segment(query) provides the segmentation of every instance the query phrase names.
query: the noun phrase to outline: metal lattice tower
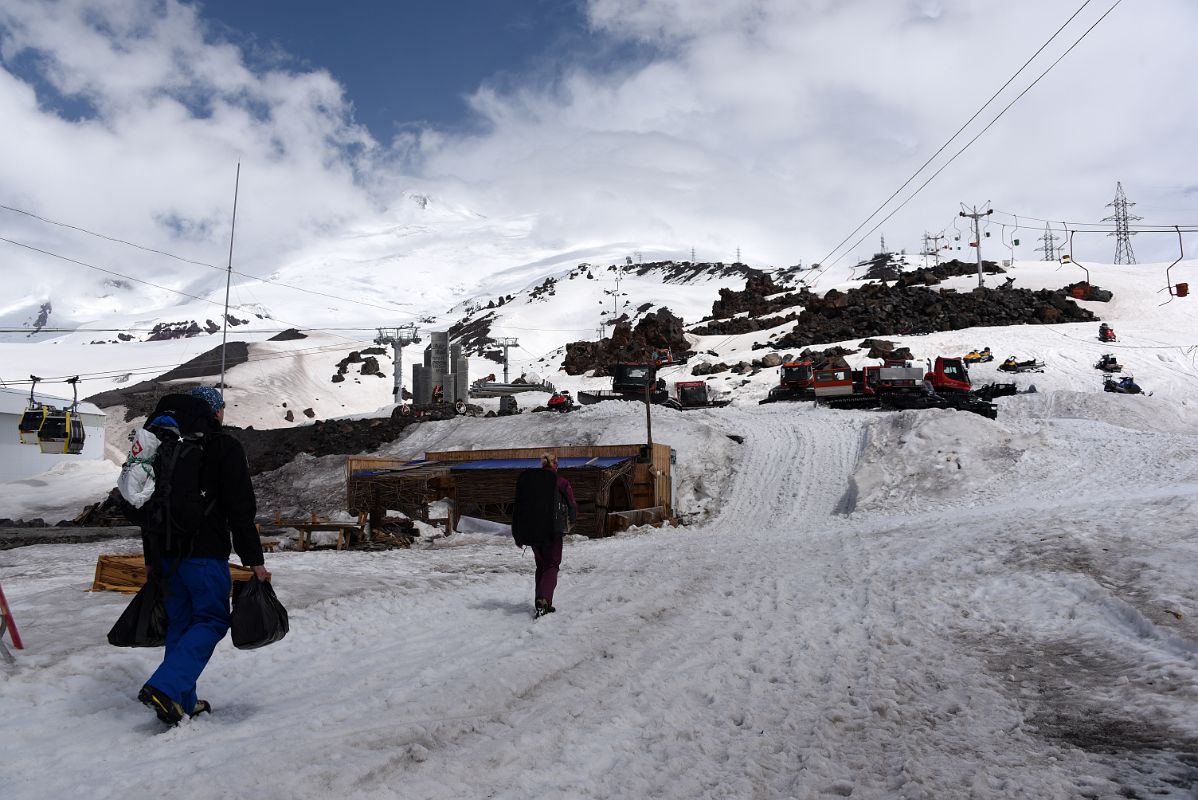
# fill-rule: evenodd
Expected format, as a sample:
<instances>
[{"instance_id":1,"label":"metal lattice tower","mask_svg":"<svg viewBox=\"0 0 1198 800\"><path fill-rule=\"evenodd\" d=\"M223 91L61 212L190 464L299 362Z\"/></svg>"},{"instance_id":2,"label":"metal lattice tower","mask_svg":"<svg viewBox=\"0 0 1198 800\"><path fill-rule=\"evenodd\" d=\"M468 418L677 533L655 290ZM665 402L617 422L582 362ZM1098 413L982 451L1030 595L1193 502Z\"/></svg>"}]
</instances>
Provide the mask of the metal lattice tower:
<instances>
[{"instance_id":1,"label":"metal lattice tower","mask_svg":"<svg viewBox=\"0 0 1198 800\"><path fill-rule=\"evenodd\" d=\"M934 264L939 265L940 261L940 241L946 237L942 234L932 235L926 232L923 234L923 249L920 254L924 259L924 265L927 266L927 257L932 256L935 260Z\"/></svg>"},{"instance_id":2,"label":"metal lattice tower","mask_svg":"<svg viewBox=\"0 0 1198 800\"><path fill-rule=\"evenodd\" d=\"M1057 260L1058 254L1058 249L1056 246L1057 238L1047 223L1044 234L1039 240L1044 244L1036 251L1044 253L1043 261L1053 261Z\"/></svg>"},{"instance_id":3,"label":"metal lattice tower","mask_svg":"<svg viewBox=\"0 0 1198 800\"><path fill-rule=\"evenodd\" d=\"M1130 222L1141 220L1142 217L1131 215L1129 209L1136 204L1128 201L1122 188L1121 182L1117 182L1116 197L1107 207L1113 207L1115 213L1102 221L1115 221L1115 231L1107 235L1115 236L1117 241L1114 264L1137 264L1130 239L1136 233L1129 230Z\"/></svg>"}]
</instances>

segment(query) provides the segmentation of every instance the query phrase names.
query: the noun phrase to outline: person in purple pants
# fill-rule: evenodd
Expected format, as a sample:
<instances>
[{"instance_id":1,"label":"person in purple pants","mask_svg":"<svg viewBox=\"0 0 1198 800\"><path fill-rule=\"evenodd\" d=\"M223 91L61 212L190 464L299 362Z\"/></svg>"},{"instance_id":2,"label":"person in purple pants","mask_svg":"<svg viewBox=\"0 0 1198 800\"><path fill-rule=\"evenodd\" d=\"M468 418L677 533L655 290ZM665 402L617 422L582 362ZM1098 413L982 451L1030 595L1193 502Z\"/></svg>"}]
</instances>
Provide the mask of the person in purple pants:
<instances>
[{"instance_id":1,"label":"person in purple pants","mask_svg":"<svg viewBox=\"0 0 1198 800\"><path fill-rule=\"evenodd\" d=\"M532 547L536 564L534 616L538 618L556 610L552 603L561 560L563 536L577 520L578 508L570 483L557 474L557 457L547 452L541 458L541 468L523 471L517 480L512 526L514 539L519 546Z\"/></svg>"}]
</instances>

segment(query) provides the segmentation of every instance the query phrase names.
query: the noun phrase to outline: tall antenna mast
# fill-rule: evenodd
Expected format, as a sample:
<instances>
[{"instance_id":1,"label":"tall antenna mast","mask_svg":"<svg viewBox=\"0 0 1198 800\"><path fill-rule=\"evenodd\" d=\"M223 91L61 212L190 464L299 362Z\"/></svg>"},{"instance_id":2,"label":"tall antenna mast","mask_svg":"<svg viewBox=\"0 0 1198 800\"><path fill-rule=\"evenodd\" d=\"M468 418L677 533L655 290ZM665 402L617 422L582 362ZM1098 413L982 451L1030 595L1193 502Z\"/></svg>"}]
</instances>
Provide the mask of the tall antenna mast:
<instances>
[{"instance_id":1,"label":"tall antenna mast","mask_svg":"<svg viewBox=\"0 0 1198 800\"><path fill-rule=\"evenodd\" d=\"M236 214L239 186L240 161L238 162L236 171L234 200L230 239L223 324L222 328L221 367L219 388L222 398L225 385L226 357L227 329L229 317L228 313L231 279L231 268L234 242Z\"/></svg>"}]
</instances>

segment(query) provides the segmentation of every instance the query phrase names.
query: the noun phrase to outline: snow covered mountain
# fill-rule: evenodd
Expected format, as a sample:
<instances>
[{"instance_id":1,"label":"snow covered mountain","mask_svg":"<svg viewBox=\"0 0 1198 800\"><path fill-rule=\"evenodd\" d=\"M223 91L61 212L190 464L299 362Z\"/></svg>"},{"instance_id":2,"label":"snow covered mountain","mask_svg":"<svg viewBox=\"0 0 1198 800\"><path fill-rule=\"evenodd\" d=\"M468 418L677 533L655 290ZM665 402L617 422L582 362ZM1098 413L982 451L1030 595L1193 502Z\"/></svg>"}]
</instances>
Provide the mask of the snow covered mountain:
<instances>
[{"instance_id":1,"label":"snow covered mountain","mask_svg":"<svg viewBox=\"0 0 1198 800\"><path fill-rule=\"evenodd\" d=\"M728 408L654 414L654 438L676 448L675 501L686 526L567 543L556 615L534 624L527 617L530 570L510 544L479 533L426 538L410 551L276 554L267 557L293 626L286 641L253 655L221 645L203 683L217 713L164 734L131 697L155 654L113 651L101 639L125 599L83 592L99 553L135 547L136 542L18 547L0 560L0 576L29 648L0 690L0 706L10 726L0 780L14 799L64 795L135 757L144 765L136 790L148 795L178 788L170 764L203 752L215 795L263 782L256 763L274 764L267 793L297 797L387 795L398 785L419 797L567 795L577 796L1192 797L1198 726L1198 548L1198 334L1187 298L1165 303L1164 265L1089 266L1094 282L1114 293L1111 302L1077 301L1117 329L1118 342L1099 343L1096 322L993 326L885 336L921 359L979 348L1045 361L1045 371L1013 378L1039 392L1000 398L997 421L952 411L840 411L803 404L759 405L778 373L756 365L795 325L789 306L746 333L690 335L696 358L667 370L666 380L689 378L702 360L735 366L704 377L733 400ZM612 247L507 259L495 275L466 286L421 279L419 292L374 299L406 303L427 328L484 320L490 336L520 338L518 369L533 369L566 388L603 387L607 379L559 373L563 346L616 316L668 307L696 329L723 289L741 289L742 275L662 265L615 275L625 256ZM231 423L284 426L284 412L310 407L315 417L388 413L390 379L352 372L333 385L337 361L369 342L370 332L312 331L306 339L266 341L281 322L253 317L236 332L248 357L228 370ZM424 422L377 451L384 456L416 456L427 450L637 441L644 414L635 404L604 403L567 414ZM108 371L93 387L117 387L179 364L213 346L216 336L87 345L94 333L78 332L49 341L0 344L6 369L54 374ZM344 456L303 456L255 480L263 512L340 514L344 496ZM92 462L0 487L0 516L67 516L113 485L116 464ZM986 283L1055 290L1082 277L1077 268L1024 260ZM1151 395L1104 394L1095 361L1109 351ZM774 300L814 283L818 293L861 287L847 271L793 274ZM311 299L299 309L333 326L342 313ZM870 361L857 338L809 344L847 347L854 366ZM425 264L454 246L415 235ZM256 287L252 297L282 317L275 304L285 289ZM978 280L966 274L933 287L966 295ZM352 323L394 321L388 310L363 307ZM972 368L975 383L997 378L996 362ZM1196 262L1182 262L1171 275L1191 279ZM476 356L474 374L498 365Z\"/></svg>"}]
</instances>

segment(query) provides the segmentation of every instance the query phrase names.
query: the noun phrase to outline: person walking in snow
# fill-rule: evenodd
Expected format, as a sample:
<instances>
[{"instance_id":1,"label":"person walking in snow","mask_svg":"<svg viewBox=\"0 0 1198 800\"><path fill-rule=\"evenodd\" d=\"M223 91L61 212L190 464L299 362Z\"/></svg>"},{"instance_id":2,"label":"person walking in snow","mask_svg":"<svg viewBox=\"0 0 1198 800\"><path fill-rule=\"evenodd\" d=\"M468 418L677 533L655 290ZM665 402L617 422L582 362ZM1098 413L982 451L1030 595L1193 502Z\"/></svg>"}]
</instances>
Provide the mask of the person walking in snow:
<instances>
[{"instance_id":1,"label":"person walking in snow","mask_svg":"<svg viewBox=\"0 0 1198 800\"><path fill-rule=\"evenodd\" d=\"M197 698L196 685L217 644L229 631L231 579L228 564L231 549L235 549L243 565L251 568L260 581L268 578L255 518L256 500L243 447L234 437L222 431L225 403L220 393L212 387L196 387L188 394L162 397L146 428L160 433L163 440L156 457L155 472L164 486L157 486L153 498L139 512L147 575L164 582L164 603L169 621L163 662L141 688L137 699L156 713L160 720L173 726L184 717L212 711L209 702ZM171 454L169 467L164 463L165 454Z\"/></svg>"},{"instance_id":2,"label":"person walking in snow","mask_svg":"<svg viewBox=\"0 0 1198 800\"><path fill-rule=\"evenodd\" d=\"M536 564L534 606L534 618L556 611L553 601L562 554L563 537L577 520L578 508L570 483L557 473L558 461L555 455L548 453L541 455L541 468L525 470L517 480L512 526L513 536L518 546L532 547Z\"/></svg>"}]
</instances>

